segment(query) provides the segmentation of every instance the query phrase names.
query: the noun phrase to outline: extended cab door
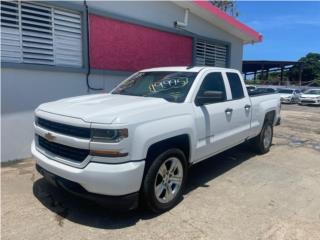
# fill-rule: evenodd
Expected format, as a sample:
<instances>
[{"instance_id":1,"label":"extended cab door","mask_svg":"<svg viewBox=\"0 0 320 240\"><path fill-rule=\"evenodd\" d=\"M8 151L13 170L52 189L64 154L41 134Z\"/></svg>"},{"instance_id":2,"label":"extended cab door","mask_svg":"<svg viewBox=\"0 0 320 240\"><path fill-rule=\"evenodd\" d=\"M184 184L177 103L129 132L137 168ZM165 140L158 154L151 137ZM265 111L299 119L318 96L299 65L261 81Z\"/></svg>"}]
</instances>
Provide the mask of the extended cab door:
<instances>
[{"instance_id":1,"label":"extended cab door","mask_svg":"<svg viewBox=\"0 0 320 240\"><path fill-rule=\"evenodd\" d=\"M231 71L226 70L223 75L225 79L226 78L230 88L231 93L231 97L232 98L228 99L229 104L228 106L231 110L230 122L229 125L230 129L230 133L234 141L231 141L235 144L239 143L245 140L249 135L251 125L251 120L252 108L250 99L246 90L245 85L239 73Z\"/></svg>"},{"instance_id":2,"label":"extended cab door","mask_svg":"<svg viewBox=\"0 0 320 240\"><path fill-rule=\"evenodd\" d=\"M200 161L217 153L227 149L239 143L247 137L248 131L250 128L250 120L251 116L250 105L250 99L245 94L243 89L238 88L243 85L240 80L240 86L237 82L229 84L229 81L233 81L234 76L232 75L228 78L226 74L222 72L218 72L210 71L204 76L196 95L195 100L195 110L197 134L197 143L195 153L195 157L196 161ZM223 92L223 97L213 102L209 102L203 105L197 103L198 96L204 95L206 91L217 92Z\"/></svg>"}]
</instances>

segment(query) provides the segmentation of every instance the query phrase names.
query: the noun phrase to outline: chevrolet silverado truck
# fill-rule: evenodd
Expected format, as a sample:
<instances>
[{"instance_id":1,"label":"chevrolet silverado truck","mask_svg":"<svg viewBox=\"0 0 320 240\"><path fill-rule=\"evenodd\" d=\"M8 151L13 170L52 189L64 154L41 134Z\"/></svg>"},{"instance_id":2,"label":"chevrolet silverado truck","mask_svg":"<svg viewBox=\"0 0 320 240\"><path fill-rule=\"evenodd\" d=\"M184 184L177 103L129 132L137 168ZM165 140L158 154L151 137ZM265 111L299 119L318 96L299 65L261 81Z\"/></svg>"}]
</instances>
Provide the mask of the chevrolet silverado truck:
<instances>
[{"instance_id":1,"label":"chevrolet silverado truck","mask_svg":"<svg viewBox=\"0 0 320 240\"><path fill-rule=\"evenodd\" d=\"M266 94L249 96L240 72L232 69L209 67L191 67L167 67L142 70L132 75L110 92L69 98L42 104L35 111L35 138L32 144L32 153L36 160L36 168L48 181L70 192L89 199L101 200L107 205L130 209L137 207L139 201L155 212L167 211L176 205L182 198L190 166L246 141L260 154L268 152L272 143L273 128L280 119L280 98L278 94Z\"/></svg>"}]
</instances>

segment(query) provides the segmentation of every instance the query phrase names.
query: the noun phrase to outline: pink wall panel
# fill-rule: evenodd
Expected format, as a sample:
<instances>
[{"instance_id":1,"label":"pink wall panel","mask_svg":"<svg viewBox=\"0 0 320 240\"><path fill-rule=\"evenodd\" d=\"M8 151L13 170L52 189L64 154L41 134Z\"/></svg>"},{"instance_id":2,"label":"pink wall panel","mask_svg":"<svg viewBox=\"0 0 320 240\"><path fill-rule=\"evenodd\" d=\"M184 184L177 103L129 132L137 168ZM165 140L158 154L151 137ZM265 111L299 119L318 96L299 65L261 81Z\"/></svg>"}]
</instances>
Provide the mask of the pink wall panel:
<instances>
[{"instance_id":1,"label":"pink wall panel","mask_svg":"<svg viewBox=\"0 0 320 240\"><path fill-rule=\"evenodd\" d=\"M190 65L192 62L192 38L141 26L94 15L90 15L89 25L90 29L90 53L91 67L97 69L125 71L134 71L152 67L165 66Z\"/></svg>"}]
</instances>

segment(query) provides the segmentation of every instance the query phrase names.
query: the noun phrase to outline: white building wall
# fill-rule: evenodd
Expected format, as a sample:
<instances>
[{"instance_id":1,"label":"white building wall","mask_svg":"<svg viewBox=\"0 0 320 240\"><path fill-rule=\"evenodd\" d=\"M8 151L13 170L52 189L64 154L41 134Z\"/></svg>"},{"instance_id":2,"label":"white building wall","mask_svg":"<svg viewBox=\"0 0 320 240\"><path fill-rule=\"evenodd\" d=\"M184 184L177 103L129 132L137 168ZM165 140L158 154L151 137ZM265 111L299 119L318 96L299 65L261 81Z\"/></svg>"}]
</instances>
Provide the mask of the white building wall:
<instances>
[{"instance_id":1,"label":"white building wall","mask_svg":"<svg viewBox=\"0 0 320 240\"><path fill-rule=\"evenodd\" d=\"M35 108L42 103L56 100L68 97L88 94L86 83L86 77L84 73L71 73L51 71L28 70L11 68L1 69L1 156L1 161L13 160L30 157L30 146L34 136L33 125ZM90 75L91 83L96 87L103 87L107 93L122 80L127 76L97 75Z\"/></svg>"},{"instance_id":2,"label":"white building wall","mask_svg":"<svg viewBox=\"0 0 320 240\"><path fill-rule=\"evenodd\" d=\"M42 103L68 97L87 94L86 73L79 73L55 71L47 71L27 69L11 68L1 68L1 103L2 107L1 112L1 161L6 161L24 158L30 156L30 145L34 135L33 128L33 122L34 118L33 113L35 108ZM124 16L145 22L151 23L165 27L173 28L174 21L178 20L182 21L184 16L184 10L173 3L167 2L102 2L88 1L89 8L98 10L104 12ZM191 14L187 31L207 37L232 43L231 44L231 52L230 67L241 70L242 54L242 41L214 27L207 22L198 17ZM128 74L119 75L117 74L98 74L94 72L90 76L90 85L96 88L104 88L103 91L107 92L114 88L117 84L128 76Z\"/></svg>"},{"instance_id":3,"label":"white building wall","mask_svg":"<svg viewBox=\"0 0 320 240\"><path fill-rule=\"evenodd\" d=\"M30 145L33 138L33 113L35 108L41 103L55 100L66 97L86 94L86 88L84 74L76 73L68 73L48 71L41 71L4 68L1 71L1 98L2 102L1 117L1 128L2 132L1 137L1 161L18 159L30 156Z\"/></svg>"},{"instance_id":4,"label":"white building wall","mask_svg":"<svg viewBox=\"0 0 320 240\"><path fill-rule=\"evenodd\" d=\"M131 75L128 73L120 74L112 74L108 73L100 74L96 74L92 73L94 74L90 74L89 78L90 86L94 87L95 88L101 88L103 89L102 92L109 92L114 88L122 81ZM94 93L98 91L95 91L91 90L90 93Z\"/></svg>"}]
</instances>

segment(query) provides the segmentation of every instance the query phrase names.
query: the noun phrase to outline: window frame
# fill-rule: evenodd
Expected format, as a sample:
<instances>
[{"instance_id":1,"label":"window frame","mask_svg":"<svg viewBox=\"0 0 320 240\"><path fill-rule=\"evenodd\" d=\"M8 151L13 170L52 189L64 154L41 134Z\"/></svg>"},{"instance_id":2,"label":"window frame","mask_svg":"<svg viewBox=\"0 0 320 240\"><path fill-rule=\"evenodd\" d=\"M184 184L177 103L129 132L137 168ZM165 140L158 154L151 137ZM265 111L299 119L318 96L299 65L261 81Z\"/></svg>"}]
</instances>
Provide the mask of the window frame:
<instances>
[{"instance_id":1,"label":"window frame","mask_svg":"<svg viewBox=\"0 0 320 240\"><path fill-rule=\"evenodd\" d=\"M84 5L71 2L61 1L62 2L56 1L50 1L46 2L36 2L36 4L62 11L69 12L69 11L73 12L77 12L80 16L81 26L80 25L81 37L81 55L82 55L81 59L82 63L81 66L68 66L58 65L52 64L52 65L32 63L16 62L4 61L1 57L1 64L3 68L23 69L38 70L59 71L84 73L88 71L88 58L87 54L88 50L88 40L86 36L88 27L86 19L87 19L87 13Z\"/></svg>"}]
</instances>

